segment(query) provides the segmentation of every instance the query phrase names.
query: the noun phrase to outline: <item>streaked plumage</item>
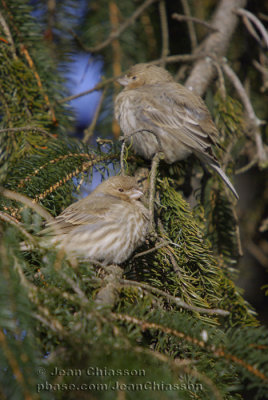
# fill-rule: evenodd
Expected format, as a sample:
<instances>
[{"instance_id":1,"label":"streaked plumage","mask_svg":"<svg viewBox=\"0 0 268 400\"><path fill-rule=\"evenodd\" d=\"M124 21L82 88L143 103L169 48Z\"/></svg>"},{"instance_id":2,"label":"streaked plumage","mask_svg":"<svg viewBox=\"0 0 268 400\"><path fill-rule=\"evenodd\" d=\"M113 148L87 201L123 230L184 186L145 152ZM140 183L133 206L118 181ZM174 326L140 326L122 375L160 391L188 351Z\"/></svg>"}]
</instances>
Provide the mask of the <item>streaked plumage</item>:
<instances>
[{"instance_id":1,"label":"streaked plumage","mask_svg":"<svg viewBox=\"0 0 268 400\"><path fill-rule=\"evenodd\" d=\"M152 159L157 152L163 152L165 161L170 164L183 159L194 153L199 159L212 167L221 177L237 198L238 196L232 184L220 166L212 150L212 145L217 145L218 139L218 131L205 104L201 98L183 86L175 82L170 74L162 68L149 64L137 64L131 68L129 72L122 78L117 81L126 88L117 96L115 103L115 117L119 123L124 135L132 145L135 152L146 159Z\"/></svg>"},{"instance_id":2,"label":"streaked plumage","mask_svg":"<svg viewBox=\"0 0 268 400\"><path fill-rule=\"evenodd\" d=\"M138 199L142 196L142 192L138 188L135 178L127 176L118 176L110 178L102 183L89 195L66 208L54 221L47 224L47 228L41 233L48 233L52 235L51 241L56 244L58 248L62 248L69 254L75 255L79 258L101 261L106 264L110 264L114 263L119 264L126 260L132 253L144 240L147 234L148 228L148 211Z\"/></svg>"}]
</instances>

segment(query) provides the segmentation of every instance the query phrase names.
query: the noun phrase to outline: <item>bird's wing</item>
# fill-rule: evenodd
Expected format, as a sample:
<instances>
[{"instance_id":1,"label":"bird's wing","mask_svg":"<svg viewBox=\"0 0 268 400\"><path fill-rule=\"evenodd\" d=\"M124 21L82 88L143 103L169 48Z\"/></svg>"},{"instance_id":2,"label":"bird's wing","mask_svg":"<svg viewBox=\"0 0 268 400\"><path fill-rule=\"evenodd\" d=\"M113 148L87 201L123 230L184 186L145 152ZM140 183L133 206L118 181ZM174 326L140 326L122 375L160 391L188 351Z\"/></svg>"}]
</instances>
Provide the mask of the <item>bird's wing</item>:
<instances>
[{"instance_id":1,"label":"bird's wing","mask_svg":"<svg viewBox=\"0 0 268 400\"><path fill-rule=\"evenodd\" d=\"M54 221L48 223L46 229L41 233L51 232L51 228L61 234L68 232L72 228L83 225L88 225L97 226L110 221L116 218L116 214L113 211L116 205L121 204L122 201L117 197L101 193L90 195L83 199L76 202L65 209L60 215L56 217Z\"/></svg>"},{"instance_id":2,"label":"bird's wing","mask_svg":"<svg viewBox=\"0 0 268 400\"><path fill-rule=\"evenodd\" d=\"M168 133L175 137L193 151L202 153L207 152L209 156L213 157L210 146L217 143L218 137L218 132L210 116L210 114L204 102L190 91L178 84L171 83L167 83L162 85L149 85L141 87L143 91L143 101L140 107L139 114L139 118L145 123L150 126L153 132L155 127L159 128L156 133L160 136Z\"/></svg>"}]
</instances>

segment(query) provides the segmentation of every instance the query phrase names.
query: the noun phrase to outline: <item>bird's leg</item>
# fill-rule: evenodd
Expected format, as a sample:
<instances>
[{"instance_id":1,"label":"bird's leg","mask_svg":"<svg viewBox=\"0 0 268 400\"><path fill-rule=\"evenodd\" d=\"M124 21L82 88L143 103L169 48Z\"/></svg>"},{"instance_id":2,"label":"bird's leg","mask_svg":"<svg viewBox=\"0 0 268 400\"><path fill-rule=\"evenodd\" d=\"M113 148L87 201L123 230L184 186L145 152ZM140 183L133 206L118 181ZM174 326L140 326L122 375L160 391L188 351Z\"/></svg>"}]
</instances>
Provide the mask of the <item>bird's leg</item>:
<instances>
[{"instance_id":1,"label":"bird's leg","mask_svg":"<svg viewBox=\"0 0 268 400\"><path fill-rule=\"evenodd\" d=\"M150 177L150 182L149 203L149 231L152 235L154 232L154 206L155 192L156 176L159 163L163 156L161 152L155 154L152 160L151 170Z\"/></svg>"}]
</instances>

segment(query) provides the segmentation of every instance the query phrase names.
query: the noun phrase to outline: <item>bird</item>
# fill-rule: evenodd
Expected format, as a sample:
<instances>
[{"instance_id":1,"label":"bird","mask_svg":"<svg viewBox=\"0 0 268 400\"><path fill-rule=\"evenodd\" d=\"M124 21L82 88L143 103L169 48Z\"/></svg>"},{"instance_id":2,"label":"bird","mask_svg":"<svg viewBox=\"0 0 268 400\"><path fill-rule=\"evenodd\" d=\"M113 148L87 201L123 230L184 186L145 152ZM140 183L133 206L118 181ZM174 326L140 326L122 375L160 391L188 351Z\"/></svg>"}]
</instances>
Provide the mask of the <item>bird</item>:
<instances>
[{"instance_id":1,"label":"bird","mask_svg":"<svg viewBox=\"0 0 268 400\"><path fill-rule=\"evenodd\" d=\"M146 159L152 159L161 152L165 162L169 164L182 160L193 154L218 173L237 199L237 192L223 170L213 151L213 145L218 145L219 133L213 121L209 111L202 98L174 80L171 74L163 68L150 63L142 63L132 66L124 76L117 80L124 88L117 96L115 100L114 113L122 131L126 142L131 143L135 153Z\"/></svg>"},{"instance_id":2,"label":"bird","mask_svg":"<svg viewBox=\"0 0 268 400\"><path fill-rule=\"evenodd\" d=\"M140 199L143 194L139 189L135 177L127 176L113 176L99 184L94 191L84 198L72 204L53 220L47 223L46 228L41 231L42 236L46 235L50 239L50 243L63 250L69 255L82 259L101 262L105 265L116 264L120 264L129 258L135 249L144 242L148 231L148 210L143 204Z\"/></svg>"}]
</instances>

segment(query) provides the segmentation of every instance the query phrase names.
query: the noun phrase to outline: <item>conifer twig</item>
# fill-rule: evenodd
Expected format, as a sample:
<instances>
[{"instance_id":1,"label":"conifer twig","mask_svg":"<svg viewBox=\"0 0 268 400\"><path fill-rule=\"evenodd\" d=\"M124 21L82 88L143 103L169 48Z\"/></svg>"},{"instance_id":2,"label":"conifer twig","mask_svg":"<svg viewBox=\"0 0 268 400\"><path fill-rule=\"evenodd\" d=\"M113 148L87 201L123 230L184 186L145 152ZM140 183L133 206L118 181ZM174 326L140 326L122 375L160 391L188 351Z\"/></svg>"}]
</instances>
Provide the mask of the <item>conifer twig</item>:
<instances>
[{"instance_id":1,"label":"conifer twig","mask_svg":"<svg viewBox=\"0 0 268 400\"><path fill-rule=\"evenodd\" d=\"M9 223L19 229L25 237L29 240L34 244L36 244L36 241L34 237L26 231L20 222L18 221L13 217L8 214L4 213L5 212L0 211L0 219L2 219L4 221Z\"/></svg>"},{"instance_id":2,"label":"conifer twig","mask_svg":"<svg viewBox=\"0 0 268 400\"><path fill-rule=\"evenodd\" d=\"M128 280L124 279L120 279L120 283L124 286L133 286L141 288L149 292L153 292L160 295L164 297L178 306L187 310L204 314L214 315L215 314L219 315L226 316L230 314L230 312L225 310L219 309L209 309L192 305L190 305L185 302L180 298L171 295L159 289L144 283Z\"/></svg>"},{"instance_id":3,"label":"conifer twig","mask_svg":"<svg viewBox=\"0 0 268 400\"><path fill-rule=\"evenodd\" d=\"M24 131L29 131L41 133L45 135L49 136L54 139L56 138L49 132L44 129L38 127L24 126L23 127L5 128L0 129L0 134L2 133L9 132L13 133Z\"/></svg>"},{"instance_id":4,"label":"conifer twig","mask_svg":"<svg viewBox=\"0 0 268 400\"><path fill-rule=\"evenodd\" d=\"M40 215L49 222L55 219L53 217L45 208L38 204L33 202L33 199L31 199L24 195L20 193L15 192L8 189L6 189L0 186L0 194L10 199L15 200L22 203L33 210Z\"/></svg>"}]
</instances>

